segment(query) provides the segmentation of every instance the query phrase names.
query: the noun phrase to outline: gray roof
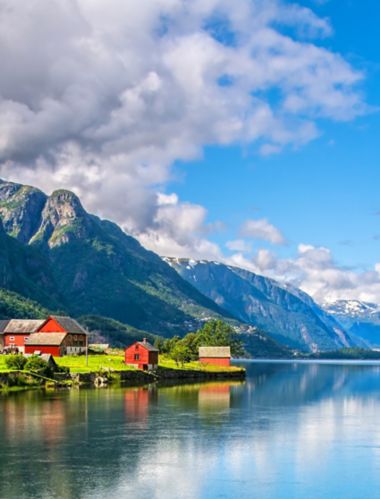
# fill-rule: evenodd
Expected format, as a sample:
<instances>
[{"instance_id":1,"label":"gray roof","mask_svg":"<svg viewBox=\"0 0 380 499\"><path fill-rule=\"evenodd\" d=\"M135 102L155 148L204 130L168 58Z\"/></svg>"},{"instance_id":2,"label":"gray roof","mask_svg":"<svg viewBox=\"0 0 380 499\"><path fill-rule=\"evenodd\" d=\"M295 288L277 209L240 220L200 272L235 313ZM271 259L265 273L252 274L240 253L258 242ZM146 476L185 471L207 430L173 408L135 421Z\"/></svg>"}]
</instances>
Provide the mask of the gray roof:
<instances>
[{"instance_id":1,"label":"gray roof","mask_svg":"<svg viewBox=\"0 0 380 499\"><path fill-rule=\"evenodd\" d=\"M231 356L230 346L209 346L207 347L199 347L199 357L223 358L230 358Z\"/></svg>"},{"instance_id":2,"label":"gray roof","mask_svg":"<svg viewBox=\"0 0 380 499\"><path fill-rule=\"evenodd\" d=\"M34 346L60 346L67 335L67 332L38 332L30 335L30 336L26 344Z\"/></svg>"},{"instance_id":3,"label":"gray roof","mask_svg":"<svg viewBox=\"0 0 380 499\"><path fill-rule=\"evenodd\" d=\"M136 342L146 348L148 351L159 352L159 349L150 344L149 342L145 341L138 341L140 342Z\"/></svg>"},{"instance_id":4,"label":"gray roof","mask_svg":"<svg viewBox=\"0 0 380 499\"><path fill-rule=\"evenodd\" d=\"M74 319L70 317L66 316L51 316L49 317L55 320L55 321L59 323L66 332L77 334L88 334L82 326Z\"/></svg>"},{"instance_id":5,"label":"gray roof","mask_svg":"<svg viewBox=\"0 0 380 499\"><path fill-rule=\"evenodd\" d=\"M10 319L4 330L5 333L32 333L38 330L40 326L44 323L44 320L38 320L16 319Z\"/></svg>"},{"instance_id":6,"label":"gray roof","mask_svg":"<svg viewBox=\"0 0 380 499\"><path fill-rule=\"evenodd\" d=\"M5 329L9 322L9 320L0 320L0 334L4 332Z\"/></svg>"}]
</instances>

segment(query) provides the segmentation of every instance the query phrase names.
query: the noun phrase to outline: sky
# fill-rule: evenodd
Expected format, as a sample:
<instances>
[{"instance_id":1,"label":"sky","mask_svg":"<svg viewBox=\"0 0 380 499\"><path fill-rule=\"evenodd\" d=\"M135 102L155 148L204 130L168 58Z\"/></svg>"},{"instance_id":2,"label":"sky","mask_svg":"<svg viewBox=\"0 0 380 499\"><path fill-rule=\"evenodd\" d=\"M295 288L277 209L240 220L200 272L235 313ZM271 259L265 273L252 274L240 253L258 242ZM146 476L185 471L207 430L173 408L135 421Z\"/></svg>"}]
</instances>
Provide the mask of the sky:
<instances>
[{"instance_id":1,"label":"sky","mask_svg":"<svg viewBox=\"0 0 380 499\"><path fill-rule=\"evenodd\" d=\"M102 0L0 0L0 177L29 184L50 192L59 187L76 191L87 210L115 221L147 247L163 255L223 261L300 287L320 302L341 299L358 299L380 303L380 203L379 194L380 59L377 51L380 5L374 0L305 0L298 2L279 0Z\"/></svg>"}]
</instances>

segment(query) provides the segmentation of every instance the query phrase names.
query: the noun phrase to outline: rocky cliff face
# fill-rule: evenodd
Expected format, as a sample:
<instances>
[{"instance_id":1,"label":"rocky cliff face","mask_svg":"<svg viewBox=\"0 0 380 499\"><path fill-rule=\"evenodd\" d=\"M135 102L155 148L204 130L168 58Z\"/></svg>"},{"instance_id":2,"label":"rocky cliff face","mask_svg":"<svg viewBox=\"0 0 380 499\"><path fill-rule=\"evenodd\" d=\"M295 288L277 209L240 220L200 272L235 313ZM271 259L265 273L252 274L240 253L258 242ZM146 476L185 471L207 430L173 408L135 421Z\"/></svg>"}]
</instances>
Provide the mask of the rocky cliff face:
<instances>
[{"instance_id":1,"label":"rocky cliff face","mask_svg":"<svg viewBox=\"0 0 380 499\"><path fill-rule=\"evenodd\" d=\"M79 199L74 193L64 190L60 190L54 192L47 198L40 216L40 225L29 241L31 243L45 243L51 248L65 244L77 239L88 237L91 231L91 218L84 209Z\"/></svg>"},{"instance_id":2,"label":"rocky cliff face","mask_svg":"<svg viewBox=\"0 0 380 499\"><path fill-rule=\"evenodd\" d=\"M41 222L41 213L48 197L38 189L28 186L6 182L0 180L0 217L7 233L23 243L28 243L35 233Z\"/></svg>"},{"instance_id":3,"label":"rocky cliff face","mask_svg":"<svg viewBox=\"0 0 380 499\"><path fill-rule=\"evenodd\" d=\"M326 313L307 295L299 290L285 287L275 281L242 269L228 266L215 262L172 259L164 259L177 270L179 274L200 291L239 319L262 329L275 339L286 346L312 352L336 349L351 346L352 342L341 326L330 316Z\"/></svg>"}]
</instances>

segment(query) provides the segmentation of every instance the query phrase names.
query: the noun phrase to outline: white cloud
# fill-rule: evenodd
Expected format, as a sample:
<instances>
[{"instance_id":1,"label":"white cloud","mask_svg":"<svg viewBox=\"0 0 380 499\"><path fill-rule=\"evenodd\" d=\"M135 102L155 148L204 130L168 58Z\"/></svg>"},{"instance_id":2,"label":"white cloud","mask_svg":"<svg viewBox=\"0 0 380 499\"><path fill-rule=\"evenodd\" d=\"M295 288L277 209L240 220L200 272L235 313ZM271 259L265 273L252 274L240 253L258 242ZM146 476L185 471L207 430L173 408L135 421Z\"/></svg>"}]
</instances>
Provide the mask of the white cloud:
<instances>
[{"instance_id":1,"label":"white cloud","mask_svg":"<svg viewBox=\"0 0 380 499\"><path fill-rule=\"evenodd\" d=\"M153 221L150 227L142 230L135 230L133 233L140 241L144 246L155 251L164 256L190 257L197 258L207 258L213 260L218 260L222 259L222 254L218 246L204 237L206 224L205 220L207 215L205 208L199 205L180 202L176 194L165 195L160 193L158 197L157 207Z\"/></svg>"},{"instance_id":2,"label":"white cloud","mask_svg":"<svg viewBox=\"0 0 380 499\"><path fill-rule=\"evenodd\" d=\"M256 239L267 241L273 244L280 245L285 243L285 239L280 230L270 223L265 219L250 219L245 222L242 226L240 231L242 236L251 238Z\"/></svg>"},{"instance_id":3,"label":"white cloud","mask_svg":"<svg viewBox=\"0 0 380 499\"><path fill-rule=\"evenodd\" d=\"M320 18L310 10L291 2L248 0L108 0L32 0L0 0L0 176L38 186L48 191L60 187L72 189L80 195L87 209L116 221L149 248L169 256L187 256L223 260L223 255L219 247L206 238L210 231L220 230L220 222L208 223L206 209L199 205L181 201L175 193L164 194L173 162L198 157L205 145L258 144L262 155L278 153L286 146L299 147L319 135L319 119L350 120L368 111L358 87L363 76L338 54L320 46L314 38L330 36L332 29L327 19ZM294 259L279 259L273 252L261 249L250 259L251 244L242 238L227 242L227 249L237 252L227 259L231 263L295 283L319 299L347 297L380 301L380 262L374 271L358 273L339 267L328 249L301 245ZM282 244L286 241L280 231L265 219L246 221L241 236ZM274 90L280 99L270 99Z\"/></svg>"},{"instance_id":4,"label":"white cloud","mask_svg":"<svg viewBox=\"0 0 380 499\"><path fill-rule=\"evenodd\" d=\"M237 239L235 240L227 241L225 245L229 250L234 251L245 253L250 253L252 250L252 245L246 241L242 239Z\"/></svg>"},{"instance_id":5,"label":"white cloud","mask_svg":"<svg viewBox=\"0 0 380 499\"><path fill-rule=\"evenodd\" d=\"M318 135L318 118L341 120L351 119L367 110L356 87L364 75L351 67L340 55L319 46L312 37L330 35L331 25L308 9L289 2L249 0L155 0L65 0L23 2L19 0L0 0L0 60L2 75L0 82L0 174L8 178L38 185L47 190L59 187L71 188L80 194L87 208L115 220L132 232L149 235L161 224L166 229L157 237L160 242L168 231L167 208L163 208L156 193L162 191L171 174L170 167L175 160L186 160L198 156L206 144L262 143L262 154L278 152L285 146L300 146ZM191 220L202 218L200 209L185 205ZM274 89L282 96L276 103L268 96Z\"/></svg>"},{"instance_id":6,"label":"white cloud","mask_svg":"<svg viewBox=\"0 0 380 499\"><path fill-rule=\"evenodd\" d=\"M263 249L258 250L255 255L250 257L239 251L226 259L226 263L238 266L283 282L288 282L303 290L319 302L332 301L340 299L352 299L380 303L380 263L376 263L373 270L363 271L343 267L336 263L330 250L324 247L317 247L305 244L300 244L296 255L292 258L282 259L276 256L273 252Z\"/></svg>"}]
</instances>

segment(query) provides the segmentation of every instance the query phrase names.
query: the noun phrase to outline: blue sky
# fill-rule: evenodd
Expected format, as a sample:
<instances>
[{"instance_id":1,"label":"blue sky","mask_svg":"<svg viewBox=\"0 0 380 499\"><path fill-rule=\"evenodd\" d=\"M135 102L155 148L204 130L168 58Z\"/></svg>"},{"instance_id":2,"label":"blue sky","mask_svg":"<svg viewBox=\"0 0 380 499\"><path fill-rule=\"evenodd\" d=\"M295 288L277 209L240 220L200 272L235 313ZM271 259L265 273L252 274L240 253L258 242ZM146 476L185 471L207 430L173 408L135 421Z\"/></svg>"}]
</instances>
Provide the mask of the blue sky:
<instances>
[{"instance_id":1,"label":"blue sky","mask_svg":"<svg viewBox=\"0 0 380 499\"><path fill-rule=\"evenodd\" d=\"M378 31L380 6L377 1L321 0L157 0L84 0L17 2L0 0L0 68L0 177L37 186L48 192L61 187L76 191L88 211L117 222L146 247L161 255L218 260L297 285L318 300L357 299L380 302L380 222L378 133L380 122Z\"/></svg>"},{"instance_id":2,"label":"blue sky","mask_svg":"<svg viewBox=\"0 0 380 499\"><path fill-rule=\"evenodd\" d=\"M315 140L297 149L289 147L277 154L262 157L253 146L207 147L201 160L177 164L173 181L167 188L175 191L183 198L207 207L209 221L222 220L226 228L212 237L220 245L238 237L238 228L246 218L266 218L283 232L288 244L275 250L280 255L290 257L300 242L330 248L340 265L369 270L379 260L380 246L380 199L379 195L380 175L380 146L379 141L380 115L376 108L380 103L380 61L378 49L378 21L380 17L380 4L373 0L362 2L332 0L325 2L302 2L319 14L329 18L334 31L332 35L318 43L341 54L357 68L365 71L365 80L360 86L367 103L374 108L371 112L350 122L333 122L325 120L319 123L320 136ZM271 246L257 240L256 247Z\"/></svg>"}]
</instances>

